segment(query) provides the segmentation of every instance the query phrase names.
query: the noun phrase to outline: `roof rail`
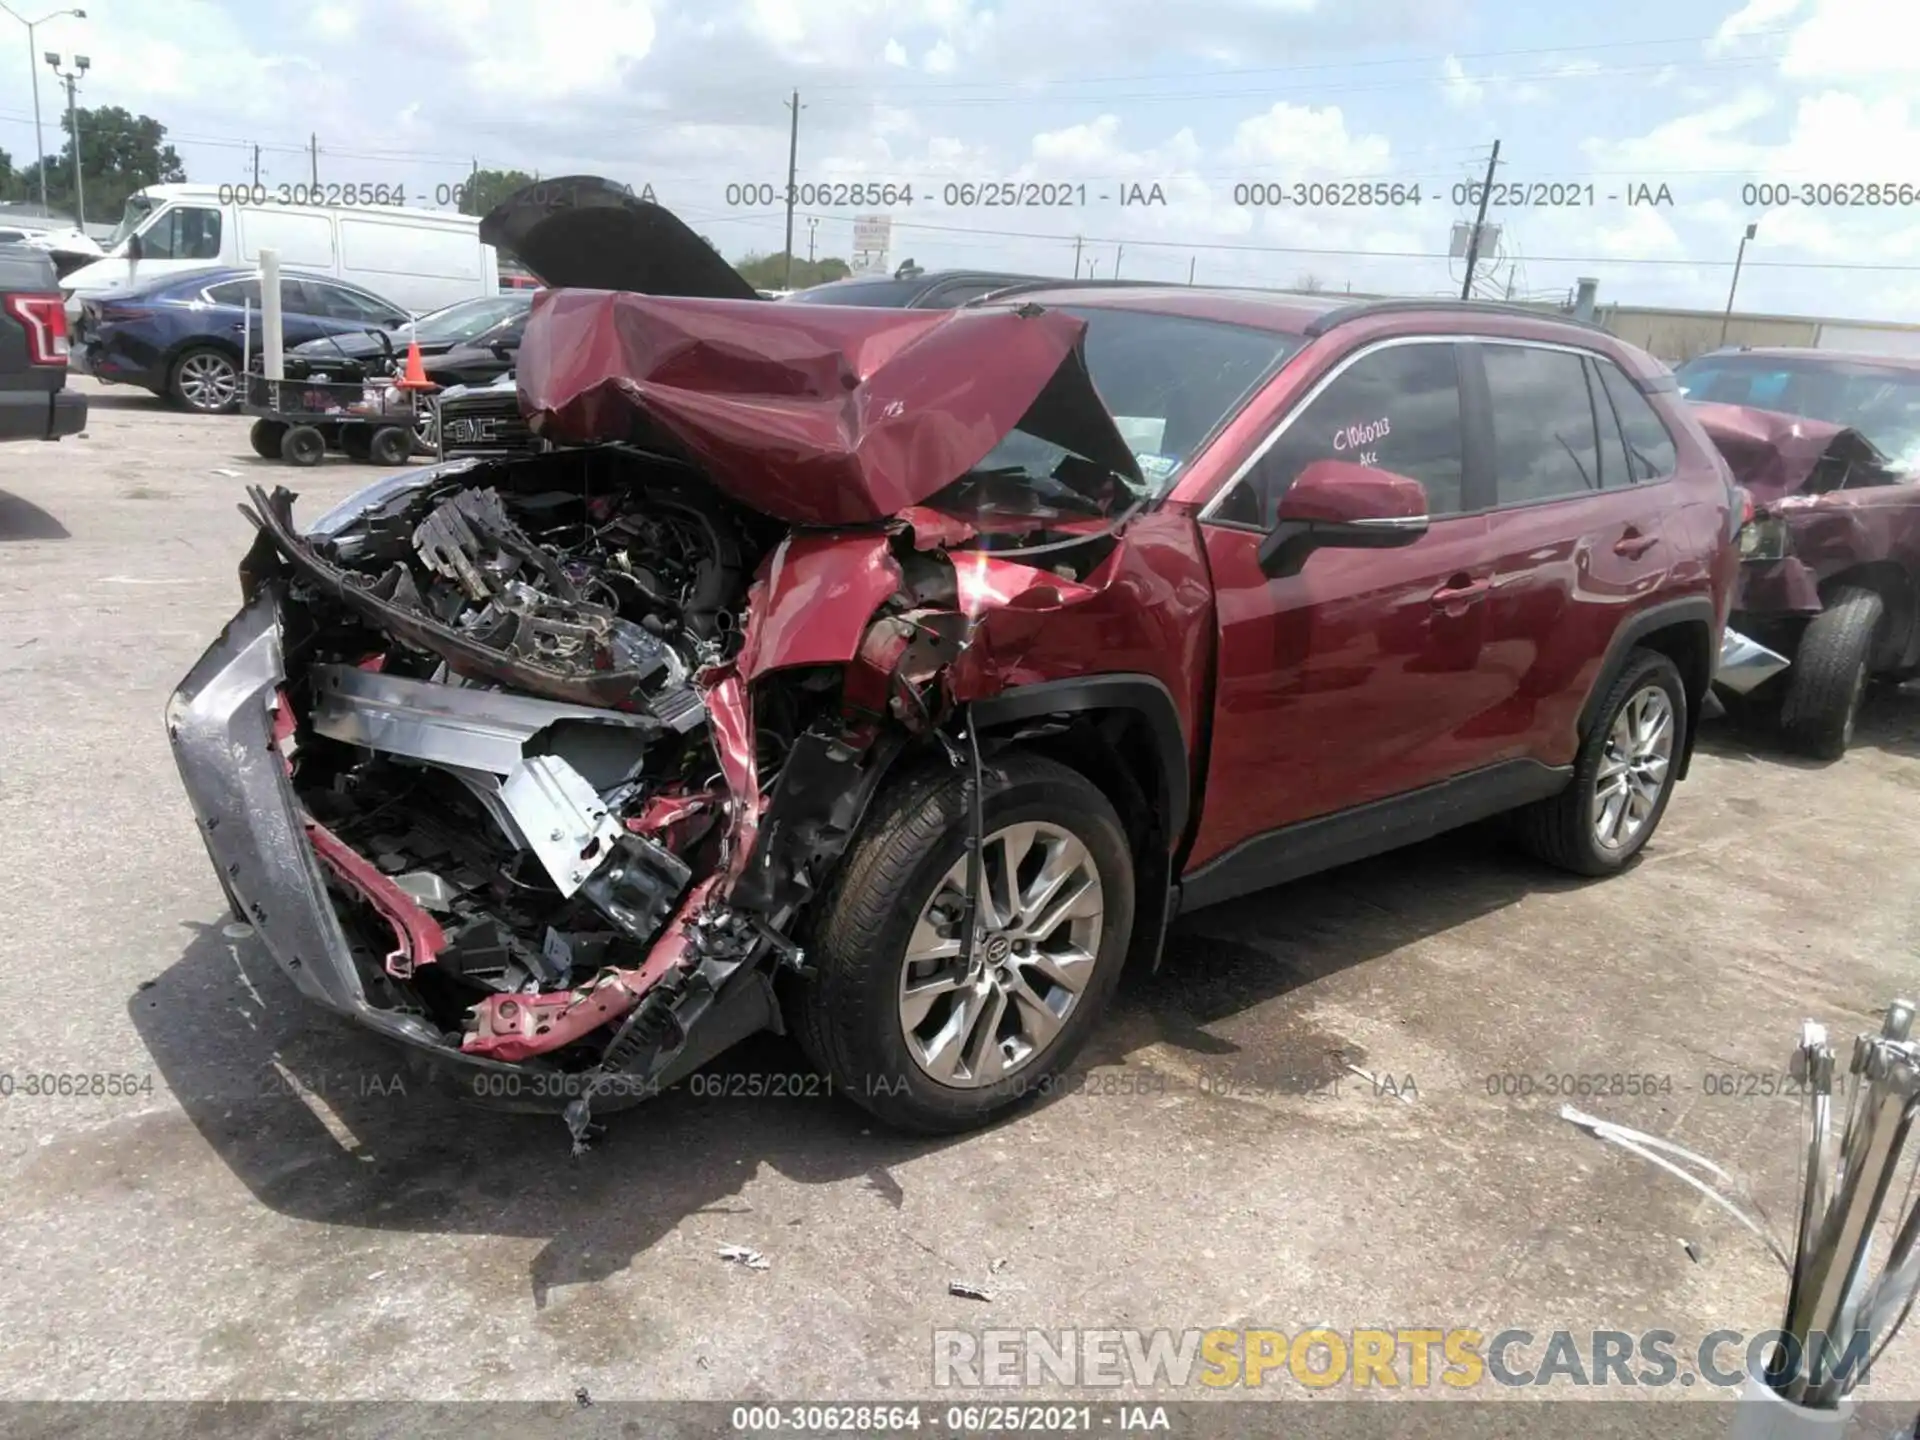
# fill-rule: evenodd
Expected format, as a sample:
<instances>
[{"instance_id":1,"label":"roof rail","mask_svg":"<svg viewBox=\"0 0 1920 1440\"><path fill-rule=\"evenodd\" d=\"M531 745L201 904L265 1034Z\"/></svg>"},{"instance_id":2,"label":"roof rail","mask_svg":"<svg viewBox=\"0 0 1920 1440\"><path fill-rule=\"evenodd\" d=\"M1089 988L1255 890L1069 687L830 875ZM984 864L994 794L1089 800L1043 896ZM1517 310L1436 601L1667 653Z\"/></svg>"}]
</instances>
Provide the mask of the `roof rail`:
<instances>
[{"instance_id":1,"label":"roof rail","mask_svg":"<svg viewBox=\"0 0 1920 1440\"><path fill-rule=\"evenodd\" d=\"M967 308L1025 293L1055 289L1132 288L1163 286L1169 283L1144 280L1085 279L1039 279L1017 282L966 301L960 308Z\"/></svg>"},{"instance_id":2,"label":"roof rail","mask_svg":"<svg viewBox=\"0 0 1920 1440\"><path fill-rule=\"evenodd\" d=\"M1462 314L1488 314L1529 318L1611 334L1603 325L1570 315L1499 302L1467 300L1405 298L1364 302L1330 311L1310 321L1303 332L1309 337L1318 337L1341 325L1365 318L1398 313L1439 311Z\"/></svg>"}]
</instances>

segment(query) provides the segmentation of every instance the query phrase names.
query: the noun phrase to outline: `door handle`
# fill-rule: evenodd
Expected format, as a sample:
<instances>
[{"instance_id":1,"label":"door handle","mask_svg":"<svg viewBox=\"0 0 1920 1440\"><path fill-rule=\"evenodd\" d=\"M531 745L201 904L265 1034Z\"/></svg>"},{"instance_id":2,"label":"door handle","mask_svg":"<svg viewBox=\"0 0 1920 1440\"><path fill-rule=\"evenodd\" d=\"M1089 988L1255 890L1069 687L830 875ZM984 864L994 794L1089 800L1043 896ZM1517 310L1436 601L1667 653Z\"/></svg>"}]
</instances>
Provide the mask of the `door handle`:
<instances>
[{"instance_id":1,"label":"door handle","mask_svg":"<svg viewBox=\"0 0 1920 1440\"><path fill-rule=\"evenodd\" d=\"M1615 554L1626 558L1637 559L1659 543L1659 536L1644 534L1631 525L1614 544L1613 549Z\"/></svg>"},{"instance_id":2,"label":"door handle","mask_svg":"<svg viewBox=\"0 0 1920 1440\"><path fill-rule=\"evenodd\" d=\"M1443 608L1471 605L1483 599L1491 589L1490 579L1472 580L1464 573L1450 578L1447 584L1433 593L1430 599L1434 607Z\"/></svg>"}]
</instances>

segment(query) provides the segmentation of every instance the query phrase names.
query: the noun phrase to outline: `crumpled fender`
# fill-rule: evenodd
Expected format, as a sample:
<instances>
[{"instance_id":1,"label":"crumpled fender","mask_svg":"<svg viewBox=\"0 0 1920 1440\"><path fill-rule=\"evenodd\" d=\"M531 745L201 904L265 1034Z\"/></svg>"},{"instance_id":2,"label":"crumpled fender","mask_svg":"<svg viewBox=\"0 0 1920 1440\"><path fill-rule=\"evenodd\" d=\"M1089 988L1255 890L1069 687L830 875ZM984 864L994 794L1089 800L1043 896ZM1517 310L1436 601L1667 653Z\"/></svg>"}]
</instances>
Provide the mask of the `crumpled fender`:
<instances>
[{"instance_id":1,"label":"crumpled fender","mask_svg":"<svg viewBox=\"0 0 1920 1440\"><path fill-rule=\"evenodd\" d=\"M789 535L773 553L764 578L756 581L749 594L747 630L736 663L739 675L746 681L781 668L848 663L855 657L875 612L900 591L903 572L891 552L890 536L879 529L847 532L802 532Z\"/></svg>"}]
</instances>

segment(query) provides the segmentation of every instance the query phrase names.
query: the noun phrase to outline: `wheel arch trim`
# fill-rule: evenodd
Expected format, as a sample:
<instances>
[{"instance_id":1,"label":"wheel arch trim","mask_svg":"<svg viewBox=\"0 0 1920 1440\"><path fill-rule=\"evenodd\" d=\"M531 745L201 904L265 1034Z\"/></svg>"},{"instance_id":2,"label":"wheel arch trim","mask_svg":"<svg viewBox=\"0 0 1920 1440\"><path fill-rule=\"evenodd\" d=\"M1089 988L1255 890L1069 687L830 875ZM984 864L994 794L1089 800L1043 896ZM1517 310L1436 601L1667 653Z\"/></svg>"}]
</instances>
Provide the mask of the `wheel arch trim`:
<instances>
[{"instance_id":1,"label":"wheel arch trim","mask_svg":"<svg viewBox=\"0 0 1920 1440\"><path fill-rule=\"evenodd\" d=\"M1164 820L1164 829L1170 843L1177 843L1185 833L1190 803L1189 753L1174 697L1163 682L1144 673L1120 673L1063 678L1014 687L971 702L972 721L984 731L1056 714L1082 714L1093 711L1131 711L1144 720L1159 762L1153 798Z\"/></svg>"},{"instance_id":2,"label":"wheel arch trim","mask_svg":"<svg viewBox=\"0 0 1920 1440\"><path fill-rule=\"evenodd\" d=\"M1650 636L1665 630L1697 627L1704 669L1697 675L1681 674L1688 691L1686 735L1678 760L1678 779L1686 776L1694 748L1703 700L1710 686L1718 648L1713 642L1717 616L1712 600L1703 594L1661 602L1632 614L1616 629L1579 715L1577 740L1584 742L1601 719L1601 705L1626 666L1631 652Z\"/></svg>"}]
</instances>

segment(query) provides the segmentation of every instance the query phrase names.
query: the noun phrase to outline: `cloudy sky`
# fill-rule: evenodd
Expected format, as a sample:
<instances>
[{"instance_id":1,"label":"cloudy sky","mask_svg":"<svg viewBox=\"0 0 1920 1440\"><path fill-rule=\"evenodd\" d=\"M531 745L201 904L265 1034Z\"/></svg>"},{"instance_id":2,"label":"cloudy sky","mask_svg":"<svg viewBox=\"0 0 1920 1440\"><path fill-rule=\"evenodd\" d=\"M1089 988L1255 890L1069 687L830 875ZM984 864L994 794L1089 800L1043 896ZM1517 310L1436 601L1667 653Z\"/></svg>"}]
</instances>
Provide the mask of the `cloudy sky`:
<instances>
[{"instance_id":1,"label":"cloudy sky","mask_svg":"<svg viewBox=\"0 0 1920 1440\"><path fill-rule=\"evenodd\" d=\"M1583 274L1599 278L1602 301L1722 306L1743 226L1760 222L1738 290L1742 309L1920 321L1920 61L1920 5L1910 0L1610 0L1602 6L1516 5L1507 0L708 0L320 0L298 7L239 0L86 0L87 18L45 24L37 46L89 54L83 104L120 104L163 121L196 182L247 180L257 142L266 184L306 180L308 134L317 134L321 180L404 183L413 203L443 195L475 164L545 173L602 173L654 191L732 257L782 246L782 210L729 203L728 187L785 181L790 92L800 91L799 179L910 184L913 203L894 205L891 259L1071 274L1078 236L1083 273L1204 282L1457 293L1461 271L1447 238L1496 138L1502 183L1593 203L1495 207L1503 228L1491 283L1520 297L1560 296ZM1352 180L1421 187L1418 206L1236 205L1267 186ZM34 142L24 44L1 14L0 147L30 159ZM1907 206L1762 205L1742 187L1873 181L1910 187ZM1071 187L1068 206L987 207L948 187L1014 179ZM796 251L846 254L856 208L811 204L797 222ZM1122 205L1122 195L1157 185L1164 204ZM1672 204L1627 202L1665 187Z\"/></svg>"}]
</instances>

